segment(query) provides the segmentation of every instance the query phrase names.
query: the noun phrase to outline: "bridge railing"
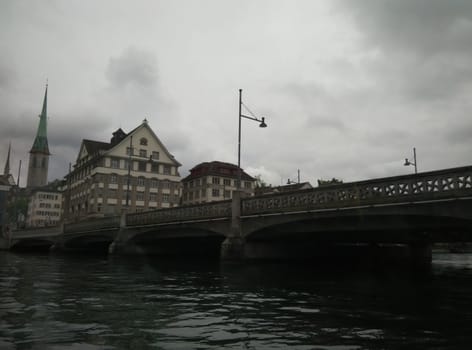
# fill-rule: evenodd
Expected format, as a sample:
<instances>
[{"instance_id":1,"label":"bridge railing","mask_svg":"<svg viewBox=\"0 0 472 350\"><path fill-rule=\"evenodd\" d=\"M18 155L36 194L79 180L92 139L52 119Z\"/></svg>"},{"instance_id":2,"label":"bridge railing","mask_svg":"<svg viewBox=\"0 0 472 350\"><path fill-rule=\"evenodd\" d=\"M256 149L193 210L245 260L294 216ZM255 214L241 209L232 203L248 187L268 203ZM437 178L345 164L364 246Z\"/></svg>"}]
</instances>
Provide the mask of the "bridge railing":
<instances>
[{"instance_id":1,"label":"bridge railing","mask_svg":"<svg viewBox=\"0 0 472 350\"><path fill-rule=\"evenodd\" d=\"M377 179L365 181L334 185L288 193L274 194L244 199L242 203L242 215L249 215L285 211L293 211L332 208L338 208L363 205L395 203L409 201L416 201L459 197L472 195L472 166L408 175Z\"/></svg>"},{"instance_id":2,"label":"bridge railing","mask_svg":"<svg viewBox=\"0 0 472 350\"><path fill-rule=\"evenodd\" d=\"M127 214L126 219L127 226L136 226L154 224L182 221L219 218L226 217L231 217L231 203L230 199L225 201L213 202L189 206L185 206L165 209L161 209L150 211L137 213Z\"/></svg>"},{"instance_id":3,"label":"bridge railing","mask_svg":"<svg viewBox=\"0 0 472 350\"><path fill-rule=\"evenodd\" d=\"M30 238L41 237L54 236L58 235L62 233L62 230L61 226L47 226L48 227L25 228L27 229L13 230L11 232L11 238Z\"/></svg>"},{"instance_id":4,"label":"bridge railing","mask_svg":"<svg viewBox=\"0 0 472 350\"><path fill-rule=\"evenodd\" d=\"M118 229L120 226L120 216L111 216L109 217L88 219L80 222L64 224L64 234L69 234L81 232L93 231L111 229Z\"/></svg>"}]
</instances>

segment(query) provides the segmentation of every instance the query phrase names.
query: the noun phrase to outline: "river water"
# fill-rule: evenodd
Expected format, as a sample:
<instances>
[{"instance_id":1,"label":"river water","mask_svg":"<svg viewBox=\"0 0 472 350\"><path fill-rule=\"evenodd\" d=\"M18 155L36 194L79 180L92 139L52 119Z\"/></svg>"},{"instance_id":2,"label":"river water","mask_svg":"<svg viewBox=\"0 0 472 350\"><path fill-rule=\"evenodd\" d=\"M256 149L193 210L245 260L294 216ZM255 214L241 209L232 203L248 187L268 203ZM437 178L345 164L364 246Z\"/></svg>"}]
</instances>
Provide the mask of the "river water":
<instances>
[{"instance_id":1,"label":"river water","mask_svg":"<svg viewBox=\"0 0 472 350\"><path fill-rule=\"evenodd\" d=\"M87 256L62 256L0 252L0 349L294 349L470 349L472 342L472 254L435 254L431 270L387 269L364 268L360 270L303 264L224 264L190 261L179 263L142 257L130 259Z\"/></svg>"}]
</instances>

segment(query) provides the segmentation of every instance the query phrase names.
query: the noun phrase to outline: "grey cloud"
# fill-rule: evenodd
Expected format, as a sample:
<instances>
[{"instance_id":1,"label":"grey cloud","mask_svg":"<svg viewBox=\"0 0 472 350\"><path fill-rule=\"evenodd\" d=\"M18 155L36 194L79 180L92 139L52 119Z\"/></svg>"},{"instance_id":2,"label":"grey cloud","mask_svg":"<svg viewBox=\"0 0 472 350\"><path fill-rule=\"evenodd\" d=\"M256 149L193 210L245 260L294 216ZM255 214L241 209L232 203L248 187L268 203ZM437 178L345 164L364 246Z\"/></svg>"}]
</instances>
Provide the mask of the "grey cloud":
<instances>
[{"instance_id":1,"label":"grey cloud","mask_svg":"<svg viewBox=\"0 0 472 350\"><path fill-rule=\"evenodd\" d=\"M111 57L107 67L106 76L113 87L118 88L126 87L129 85L146 88L153 87L157 82L158 77L157 72L157 65L155 55L149 52L131 47L124 51L122 55L116 58Z\"/></svg>"},{"instance_id":2,"label":"grey cloud","mask_svg":"<svg viewBox=\"0 0 472 350\"><path fill-rule=\"evenodd\" d=\"M472 77L472 68L470 64L470 55L472 51L472 2L467 0L452 0L448 1L436 0L399 0L395 1L381 0L339 0L342 9L353 18L355 25L364 39L364 44L371 50L379 50L378 60L367 63L366 69L377 75L378 81L383 81L386 92L400 95L404 98L428 103L432 100L444 99L462 93Z\"/></svg>"},{"instance_id":3,"label":"grey cloud","mask_svg":"<svg viewBox=\"0 0 472 350\"><path fill-rule=\"evenodd\" d=\"M399 49L406 49L429 55L446 50L451 51L472 51L472 2L468 0L394 0L341 0L339 1L353 17L359 28L366 37L382 47L389 47Z\"/></svg>"}]
</instances>

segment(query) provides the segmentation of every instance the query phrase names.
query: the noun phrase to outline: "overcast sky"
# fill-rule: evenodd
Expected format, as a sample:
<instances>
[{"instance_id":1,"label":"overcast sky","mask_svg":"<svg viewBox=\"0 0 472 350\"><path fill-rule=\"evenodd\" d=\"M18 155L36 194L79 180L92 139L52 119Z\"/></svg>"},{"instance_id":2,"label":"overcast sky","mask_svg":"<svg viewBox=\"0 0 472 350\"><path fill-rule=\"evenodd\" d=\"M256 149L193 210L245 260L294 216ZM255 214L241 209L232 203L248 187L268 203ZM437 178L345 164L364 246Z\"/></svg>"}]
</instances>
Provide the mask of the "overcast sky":
<instances>
[{"instance_id":1,"label":"overcast sky","mask_svg":"<svg viewBox=\"0 0 472 350\"><path fill-rule=\"evenodd\" d=\"M48 78L48 139L51 153L49 179L62 178L68 172L68 164L75 161L82 138L108 142L112 132L121 127L127 133L147 118L153 130L181 164L180 172L183 178L199 162L217 160L237 164L238 89L243 89L243 101L256 116L265 116L268 127L262 130L254 121L242 120L242 167L252 175L259 175L274 186L295 178L299 168L301 180L315 184L317 179L339 178L348 181L410 173L414 167L403 167L404 157L412 158L412 149L416 146L419 172L472 164L472 0L336 0L316 1L198 0L190 1L1 0L0 6L0 165L3 172L9 141L12 145L11 167L15 179L22 159L21 186L26 184L28 156L39 121L45 85Z\"/></svg>"}]
</instances>

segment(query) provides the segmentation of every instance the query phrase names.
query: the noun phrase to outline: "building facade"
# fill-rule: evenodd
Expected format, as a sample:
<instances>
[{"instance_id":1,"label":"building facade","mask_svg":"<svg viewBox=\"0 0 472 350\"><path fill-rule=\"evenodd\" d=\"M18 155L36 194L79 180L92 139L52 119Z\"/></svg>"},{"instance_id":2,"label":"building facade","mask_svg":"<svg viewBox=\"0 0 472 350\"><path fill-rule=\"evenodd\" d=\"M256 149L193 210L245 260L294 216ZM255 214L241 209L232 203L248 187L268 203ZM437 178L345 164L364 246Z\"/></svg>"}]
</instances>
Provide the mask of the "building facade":
<instances>
[{"instance_id":1,"label":"building facade","mask_svg":"<svg viewBox=\"0 0 472 350\"><path fill-rule=\"evenodd\" d=\"M180 199L181 190L180 177L178 169L181 164L172 156L153 131L145 119L142 124L127 134L121 128L114 132L110 142L83 140L80 149L76 162L66 179L64 189L64 218L69 220L78 219L92 215L117 215L124 209L133 212L178 206Z\"/></svg>"},{"instance_id":2,"label":"building facade","mask_svg":"<svg viewBox=\"0 0 472 350\"><path fill-rule=\"evenodd\" d=\"M29 197L28 205L28 209L26 217L26 227L36 227L55 226L59 224L61 220L62 195L61 192L44 189L39 190L34 190Z\"/></svg>"},{"instance_id":3,"label":"building facade","mask_svg":"<svg viewBox=\"0 0 472 350\"><path fill-rule=\"evenodd\" d=\"M27 179L27 188L35 188L47 185L49 160L50 154L48 145L47 132L47 91L48 87L46 84L46 87L41 115L39 115L40 119L35 139L32 147L30 151Z\"/></svg>"},{"instance_id":4,"label":"building facade","mask_svg":"<svg viewBox=\"0 0 472 350\"><path fill-rule=\"evenodd\" d=\"M182 204L185 205L209 202L231 199L235 190L237 190L238 178L238 167L233 164L216 161L200 163L190 170L190 174L182 180ZM256 180L241 169L241 189L246 196L253 196L256 184Z\"/></svg>"},{"instance_id":5,"label":"building facade","mask_svg":"<svg viewBox=\"0 0 472 350\"><path fill-rule=\"evenodd\" d=\"M10 172L10 164L11 144L9 144L7 158L5 164L3 175L0 175L0 232L2 231L2 227L6 225L8 220L7 213L8 202L10 189L15 185L15 181L13 177Z\"/></svg>"}]
</instances>

